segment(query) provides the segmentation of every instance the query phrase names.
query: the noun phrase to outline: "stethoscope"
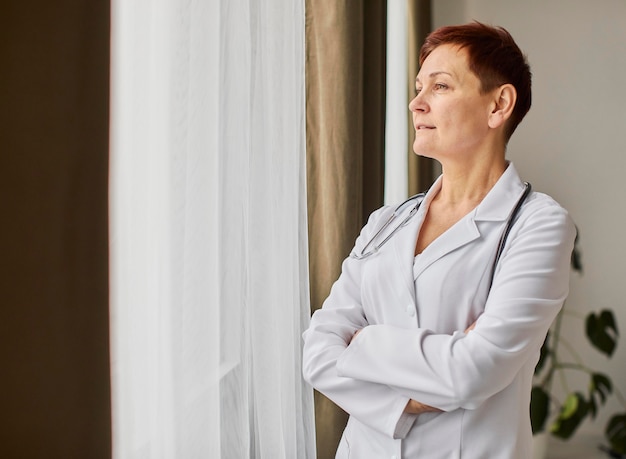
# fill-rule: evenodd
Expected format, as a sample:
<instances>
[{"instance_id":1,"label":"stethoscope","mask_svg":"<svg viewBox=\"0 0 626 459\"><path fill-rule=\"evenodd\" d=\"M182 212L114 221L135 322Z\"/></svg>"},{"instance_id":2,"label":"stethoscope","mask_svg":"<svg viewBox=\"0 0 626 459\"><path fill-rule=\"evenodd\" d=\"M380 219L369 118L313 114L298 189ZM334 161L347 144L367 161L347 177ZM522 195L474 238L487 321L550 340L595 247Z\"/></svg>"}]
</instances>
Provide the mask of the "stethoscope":
<instances>
[{"instance_id":1,"label":"stethoscope","mask_svg":"<svg viewBox=\"0 0 626 459\"><path fill-rule=\"evenodd\" d=\"M353 251L350 253L350 257L358 260L362 260L376 254L384 244L392 238L400 229L406 225L417 212L426 194L423 192L410 197L398 206L396 208L392 214L361 250L359 255ZM397 226L378 244L368 251L368 249L385 229L395 220L405 207L408 204L415 200L416 203L404 220Z\"/></svg>"},{"instance_id":2,"label":"stethoscope","mask_svg":"<svg viewBox=\"0 0 626 459\"><path fill-rule=\"evenodd\" d=\"M415 216L426 194L427 193L420 193L409 198L399 205L396 208L392 214L364 246L359 253L351 252L350 257L354 259L361 260L365 259L375 254L402 228ZM516 217L524 202L532 190L531 184L524 181L525 187L524 192L516 204L507 221L507 225L501 237L493 264L491 279L492 283L496 267L505 245L507 239ZM408 214L386 237L376 244L375 242L379 237L403 211L407 205L415 200L415 204Z\"/></svg>"}]
</instances>

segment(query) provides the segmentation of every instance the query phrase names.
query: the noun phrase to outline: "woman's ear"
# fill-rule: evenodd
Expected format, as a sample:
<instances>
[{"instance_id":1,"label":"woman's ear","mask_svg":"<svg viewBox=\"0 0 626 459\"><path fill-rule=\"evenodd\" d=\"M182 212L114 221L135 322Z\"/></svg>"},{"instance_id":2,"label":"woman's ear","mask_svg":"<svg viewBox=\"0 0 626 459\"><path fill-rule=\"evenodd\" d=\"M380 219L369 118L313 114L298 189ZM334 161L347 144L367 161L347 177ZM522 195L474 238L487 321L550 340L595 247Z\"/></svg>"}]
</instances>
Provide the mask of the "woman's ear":
<instances>
[{"instance_id":1,"label":"woman's ear","mask_svg":"<svg viewBox=\"0 0 626 459\"><path fill-rule=\"evenodd\" d=\"M494 103L492 112L490 114L488 123L490 127L494 129L504 125L511 116L516 102L517 95L515 87L511 84L505 84L498 87L494 92Z\"/></svg>"}]
</instances>

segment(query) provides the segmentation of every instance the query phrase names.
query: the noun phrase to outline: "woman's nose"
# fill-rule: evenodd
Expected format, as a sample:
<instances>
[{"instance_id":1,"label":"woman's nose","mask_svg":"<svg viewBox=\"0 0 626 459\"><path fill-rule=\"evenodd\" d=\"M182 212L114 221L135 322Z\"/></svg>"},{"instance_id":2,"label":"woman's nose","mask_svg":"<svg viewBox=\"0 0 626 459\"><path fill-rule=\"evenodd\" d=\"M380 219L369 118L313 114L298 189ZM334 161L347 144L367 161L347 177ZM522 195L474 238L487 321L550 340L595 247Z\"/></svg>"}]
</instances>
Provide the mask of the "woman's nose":
<instances>
[{"instance_id":1,"label":"woman's nose","mask_svg":"<svg viewBox=\"0 0 626 459\"><path fill-rule=\"evenodd\" d=\"M409 103L408 107L411 112L420 111L424 111L427 109L427 105L425 101L424 100L424 95L420 93L418 93Z\"/></svg>"}]
</instances>

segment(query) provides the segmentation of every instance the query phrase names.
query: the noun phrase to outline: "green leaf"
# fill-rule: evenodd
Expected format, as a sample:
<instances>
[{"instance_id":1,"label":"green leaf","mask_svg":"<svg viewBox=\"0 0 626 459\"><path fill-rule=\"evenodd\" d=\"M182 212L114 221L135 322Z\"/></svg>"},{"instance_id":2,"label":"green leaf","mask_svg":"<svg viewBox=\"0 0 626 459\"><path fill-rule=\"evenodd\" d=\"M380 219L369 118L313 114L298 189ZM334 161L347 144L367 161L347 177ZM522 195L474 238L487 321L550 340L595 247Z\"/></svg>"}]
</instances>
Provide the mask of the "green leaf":
<instances>
[{"instance_id":1,"label":"green leaf","mask_svg":"<svg viewBox=\"0 0 626 459\"><path fill-rule=\"evenodd\" d=\"M597 406L594 397L590 395L590 397L588 403L589 413L592 419L596 419L595 418L597 414Z\"/></svg>"},{"instance_id":2,"label":"green leaf","mask_svg":"<svg viewBox=\"0 0 626 459\"><path fill-rule=\"evenodd\" d=\"M583 270L582 261L582 257L580 251L578 247L578 228L576 228L576 233L574 247L571 256L571 268L580 274L582 274Z\"/></svg>"},{"instance_id":3,"label":"green leaf","mask_svg":"<svg viewBox=\"0 0 626 459\"><path fill-rule=\"evenodd\" d=\"M589 412L589 408L588 404L581 393L577 392L569 394L557 418L550 428L550 432L559 438L568 439L577 429Z\"/></svg>"},{"instance_id":4,"label":"green leaf","mask_svg":"<svg viewBox=\"0 0 626 459\"><path fill-rule=\"evenodd\" d=\"M614 315L612 311L607 309L605 309L601 311L601 315L600 315L602 323L613 330L615 337L619 337L619 333L617 327L617 323L614 317Z\"/></svg>"},{"instance_id":5,"label":"green leaf","mask_svg":"<svg viewBox=\"0 0 626 459\"><path fill-rule=\"evenodd\" d=\"M612 311L604 309L599 315L591 312L586 319L586 335L594 347L609 357L613 354L617 344L617 338L619 335L617 328L615 319Z\"/></svg>"},{"instance_id":6,"label":"green leaf","mask_svg":"<svg viewBox=\"0 0 626 459\"><path fill-rule=\"evenodd\" d=\"M589 386L590 392L590 398L597 394L600 398L603 405L606 401L606 397L612 393L612 385L611 381L607 375L600 373L592 373Z\"/></svg>"},{"instance_id":7,"label":"green leaf","mask_svg":"<svg viewBox=\"0 0 626 459\"><path fill-rule=\"evenodd\" d=\"M599 398L599 402L602 404L606 403L607 398L612 392L612 382L607 375L600 373L594 373L590 375L589 388L589 398L588 403L589 413L592 418L596 417L598 405L595 398Z\"/></svg>"},{"instance_id":8,"label":"green leaf","mask_svg":"<svg viewBox=\"0 0 626 459\"><path fill-rule=\"evenodd\" d=\"M567 398L565 403L562 409L560 417L564 419L569 419L578 411L582 397L578 397L578 394L570 394Z\"/></svg>"},{"instance_id":9,"label":"green leaf","mask_svg":"<svg viewBox=\"0 0 626 459\"><path fill-rule=\"evenodd\" d=\"M548 332L541 347L540 352L540 356L534 372L536 374L540 373L546 361L550 351L548 344L550 335L550 332Z\"/></svg>"},{"instance_id":10,"label":"green leaf","mask_svg":"<svg viewBox=\"0 0 626 459\"><path fill-rule=\"evenodd\" d=\"M606 427L605 434L610 443L613 450L618 453L622 454L626 454L626 413L624 414L616 415L612 417Z\"/></svg>"},{"instance_id":11,"label":"green leaf","mask_svg":"<svg viewBox=\"0 0 626 459\"><path fill-rule=\"evenodd\" d=\"M545 390L538 386L533 386L531 393L531 400L530 409L531 423L533 435L544 430L544 426L549 413L549 396Z\"/></svg>"}]
</instances>

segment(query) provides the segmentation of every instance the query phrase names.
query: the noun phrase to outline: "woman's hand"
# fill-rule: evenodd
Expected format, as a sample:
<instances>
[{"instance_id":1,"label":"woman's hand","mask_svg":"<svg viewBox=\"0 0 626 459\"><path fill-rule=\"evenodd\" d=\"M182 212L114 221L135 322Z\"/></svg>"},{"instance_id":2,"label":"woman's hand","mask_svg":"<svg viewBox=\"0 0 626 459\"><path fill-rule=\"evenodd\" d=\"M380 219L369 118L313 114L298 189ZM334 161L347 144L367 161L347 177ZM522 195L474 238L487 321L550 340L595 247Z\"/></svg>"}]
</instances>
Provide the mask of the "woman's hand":
<instances>
[{"instance_id":1,"label":"woman's hand","mask_svg":"<svg viewBox=\"0 0 626 459\"><path fill-rule=\"evenodd\" d=\"M351 338L350 339L350 343L349 341L348 345L352 343L352 342L356 337L362 330L363 329L360 329L356 331L355 332Z\"/></svg>"},{"instance_id":2,"label":"woman's hand","mask_svg":"<svg viewBox=\"0 0 626 459\"><path fill-rule=\"evenodd\" d=\"M405 408L403 412L410 414L420 414L428 412L441 412L442 410L421 403L415 400L410 399Z\"/></svg>"},{"instance_id":3,"label":"woman's hand","mask_svg":"<svg viewBox=\"0 0 626 459\"><path fill-rule=\"evenodd\" d=\"M424 404L412 399L411 398L405 407L404 412L410 414L420 414L428 412L443 412L440 409ZM350 339L349 345L355 339L362 330L360 329L355 332ZM470 331L474 329L476 322L473 322L465 331L466 335Z\"/></svg>"},{"instance_id":4,"label":"woman's hand","mask_svg":"<svg viewBox=\"0 0 626 459\"><path fill-rule=\"evenodd\" d=\"M404 412L411 414L421 414L427 412L441 412L442 410L424 404L412 399L410 399L405 408ZM477 322L473 322L465 331L466 334L475 328ZM352 341L360 331L359 329L353 336Z\"/></svg>"}]
</instances>

